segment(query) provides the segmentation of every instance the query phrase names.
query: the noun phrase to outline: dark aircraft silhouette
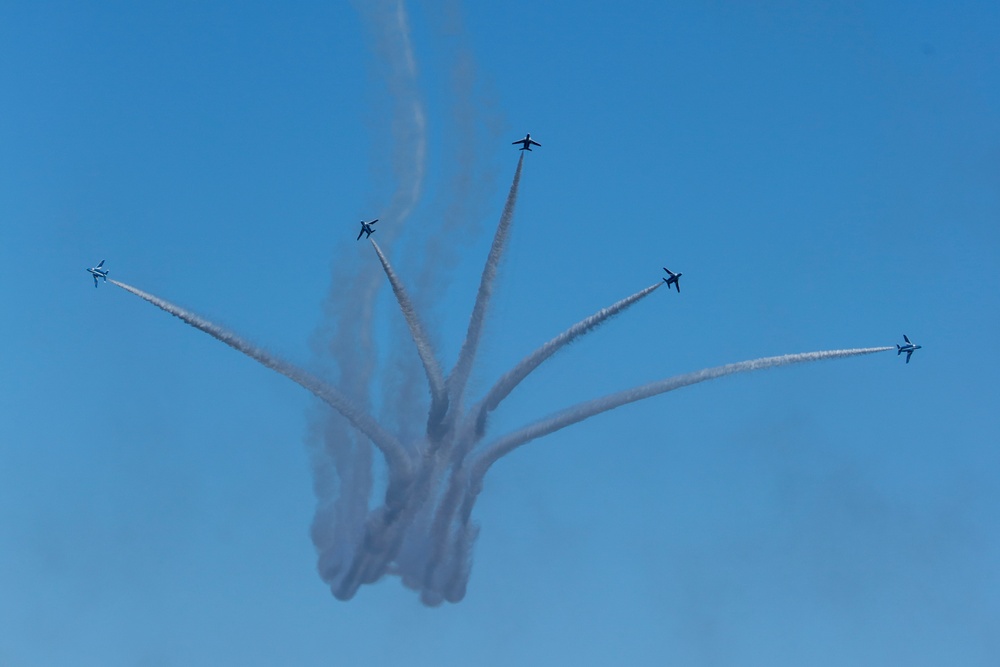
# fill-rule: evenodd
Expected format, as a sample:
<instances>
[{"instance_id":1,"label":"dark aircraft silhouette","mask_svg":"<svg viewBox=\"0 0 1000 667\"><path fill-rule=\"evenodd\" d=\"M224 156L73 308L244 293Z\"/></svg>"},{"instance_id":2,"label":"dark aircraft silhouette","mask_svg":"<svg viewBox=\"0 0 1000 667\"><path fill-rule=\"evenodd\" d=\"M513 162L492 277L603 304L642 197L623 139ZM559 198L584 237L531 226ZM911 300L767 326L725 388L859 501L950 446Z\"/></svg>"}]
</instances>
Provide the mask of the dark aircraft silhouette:
<instances>
[{"instance_id":1,"label":"dark aircraft silhouette","mask_svg":"<svg viewBox=\"0 0 1000 667\"><path fill-rule=\"evenodd\" d=\"M922 345L913 344L904 333L903 337L905 342L904 346L897 344L897 356L904 352L907 352L906 363L909 363L910 357L914 351L922 348Z\"/></svg>"},{"instance_id":2,"label":"dark aircraft silhouette","mask_svg":"<svg viewBox=\"0 0 1000 667\"><path fill-rule=\"evenodd\" d=\"M102 267L105 261L103 258L100 263L96 267L88 268L87 271L93 276L95 288L98 286L98 278L100 277L106 282L109 271L110 270L102 269Z\"/></svg>"},{"instance_id":3,"label":"dark aircraft silhouette","mask_svg":"<svg viewBox=\"0 0 1000 667\"><path fill-rule=\"evenodd\" d=\"M682 273L675 273L664 267L663 270L670 276L662 278L666 282L668 289L672 283L676 288L679 294L680 291L679 284L679 279L682 275Z\"/></svg>"},{"instance_id":4,"label":"dark aircraft silhouette","mask_svg":"<svg viewBox=\"0 0 1000 667\"><path fill-rule=\"evenodd\" d=\"M365 234L367 239L375 230L372 226L379 220L377 219L367 222L360 221L361 229L358 236L356 240L360 240L361 236Z\"/></svg>"},{"instance_id":5,"label":"dark aircraft silhouette","mask_svg":"<svg viewBox=\"0 0 1000 667\"><path fill-rule=\"evenodd\" d=\"M535 141L530 138L530 133L528 133L524 139L518 140L512 143L513 145L522 144L521 151L526 150L531 151L531 145L540 146L542 145Z\"/></svg>"}]
</instances>

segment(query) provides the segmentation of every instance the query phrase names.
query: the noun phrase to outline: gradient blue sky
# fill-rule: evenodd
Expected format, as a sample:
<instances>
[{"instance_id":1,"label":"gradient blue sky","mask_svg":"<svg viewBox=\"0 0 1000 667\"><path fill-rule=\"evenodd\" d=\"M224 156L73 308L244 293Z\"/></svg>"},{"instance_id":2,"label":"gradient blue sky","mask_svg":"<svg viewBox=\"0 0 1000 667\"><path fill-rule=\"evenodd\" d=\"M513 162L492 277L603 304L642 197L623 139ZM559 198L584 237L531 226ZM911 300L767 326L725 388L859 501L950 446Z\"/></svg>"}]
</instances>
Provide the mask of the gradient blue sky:
<instances>
[{"instance_id":1,"label":"gradient blue sky","mask_svg":"<svg viewBox=\"0 0 1000 667\"><path fill-rule=\"evenodd\" d=\"M589 313L657 280L663 264L684 272L683 294L659 292L544 367L497 412L495 429L511 428L581 399L706 366L787 352L894 344L904 332L925 346L908 366L890 353L721 380L633 405L529 445L492 470L475 514L482 527L467 597L461 604L428 610L393 578L365 588L349 603L336 602L318 578L308 531L313 505L306 439L314 399L293 384L118 289L94 289L84 269L106 257L113 276L189 307L298 362L311 365L335 257L376 262L370 248L354 240L358 218L377 216L391 196L389 98L366 15L349 3L187 2L5 2L0 7L0 260L6 268L0 394L0 665L845 665L996 665L1000 660L998 360L992 347L1000 322L995 276L1000 265L1000 7L994 2L728 2L538 3L512 2L408 5L430 145L425 195L391 254L402 274L454 192L457 109L475 111L476 194L466 229L453 236L457 262L431 325L447 362L456 357L481 267L518 155L509 142L529 131L545 146L527 156L514 231L473 384L480 389L535 346ZM451 81L464 53L475 60L476 86L459 97ZM384 299L379 321L389 331L397 314Z\"/></svg>"}]
</instances>

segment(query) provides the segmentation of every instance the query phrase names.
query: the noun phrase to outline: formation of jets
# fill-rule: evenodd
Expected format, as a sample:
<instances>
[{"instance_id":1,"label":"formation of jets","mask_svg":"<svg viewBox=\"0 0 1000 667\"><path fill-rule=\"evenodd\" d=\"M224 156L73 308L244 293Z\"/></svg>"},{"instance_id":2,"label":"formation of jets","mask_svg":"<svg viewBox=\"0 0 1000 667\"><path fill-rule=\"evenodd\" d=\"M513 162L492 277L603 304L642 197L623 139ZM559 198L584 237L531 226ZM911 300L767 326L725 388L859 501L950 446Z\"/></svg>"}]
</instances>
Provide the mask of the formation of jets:
<instances>
[{"instance_id":1,"label":"formation of jets","mask_svg":"<svg viewBox=\"0 0 1000 667\"><path fill-rule=\"evenodd\" d=\"M680 290L679 279L683 274L680 272L674 272L664 266L663 269L668 276L661 278L666 283L668 290L672 284L679 294ZM913 352L922 347L912 343L905 334L904 337L905 345L897 345L897 355L907 352L906 363L908 363ZM530 132L522 139L512 142L513 145L521 145L520 151L527 150L532 151L531 146L542 146L531 138ZM361 223L361 229L357 238L359 241L362 235L370 236L375 231L372 226L379 220L377 219L367 223L363 221ZM95 274L95 286L98 277ZM92 274L95 269L91 269Z\"/></svg>"},{"instance_id":2,"label":"formation of jets","mask_svg":"<svg viewBox=\"0 0 1000 667\"><path fill-rule=\"evenodd\" d=\"M669 275L663 278L664 282L666 282L668 290L672 283L676 288L678 293L680 292L679 283L679 279L683 274L679 272L675 273L663 266L663 270Z\"/></svg>"},{"instance_id":3,"label":"formation of jets","mask_svg":"<svg viewBox=\"0 0 1000 667\"><path fill-rule=\"evenodd\" d=\"M904 333L903 337L906 344L901 345L897 344L897 357L904 352L907 354L906 363L908 363L912 354L915 350L921 349L922 345L917 345L911 342L909 338Z\"/></svg>"},{"instance_id":4,"label":"formation of jets","mask_svg":"<svg viewBox=\"0 0 1000 667\"><path fill-rule=\"evenodd\" d=\"M375 230L372 226L379 221L375 219L369 222L360 221L361 229L356 240L360 240L361 236L365 234L367 239Z\"/></svg>"},{"instance_id":5,"label":"formation of jets","mask_svg":"<svg viewBox=\"0 0 1000 667\"><path fill-rule=\"evenodd\" d=\"M905 342L902 346L897 343L897 356L905 352L907 365L909 363L912 353L922 347L911 342L909 338L904 333L903 338ZM97 266L86 269L93 277L95 289L98 285L98 278L103 279L106 283L109 270L102 268L106 260L102 260ZM674 272L663 266L667 276L662 278L669 289L672 284L679 294L680 290L679 279L683 274L679 272ZM373 225L380 220L377 218L370 221L360 221L360 229L357 240L364 236L368 239L375 230ZM531 146L541 146L541 144L531 139L530 132L522 139L512 142L515 145L521 144L520 150L531 150Z\"/></svg>"},{"instance_id":6,"label":"formation of jets","mask_svg":"<svg viewBox=\"0 0 1000 667\"><path fill-rule=\"evenodd\" d=\"M98 278L102 279L106 282L109 270L102 268L105 261L103 258L100 263L95 267L88 268L87 270L93 277L95 289L98 286Z\"/></svg>"}]
</instances>

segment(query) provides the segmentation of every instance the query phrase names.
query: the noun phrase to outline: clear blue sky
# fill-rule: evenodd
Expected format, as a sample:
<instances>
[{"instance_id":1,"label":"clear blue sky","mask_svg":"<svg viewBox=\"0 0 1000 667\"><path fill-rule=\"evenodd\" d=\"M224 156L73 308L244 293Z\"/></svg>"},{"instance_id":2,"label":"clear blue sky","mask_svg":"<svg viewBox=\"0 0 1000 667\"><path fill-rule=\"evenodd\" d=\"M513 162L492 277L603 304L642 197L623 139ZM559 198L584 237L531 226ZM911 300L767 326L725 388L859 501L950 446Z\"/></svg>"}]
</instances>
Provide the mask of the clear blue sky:
<instances>
[{"instance_id":1,"label":"clear blue sky","mask_svg":"<svg viewBox=\"0 0 1000 667\"><path fill-rule=\"evenodd\" d=\"M518 156L510 142L529 131L545 146L527 156L514 230L473 383L479 390L537 345L588 314L657 280L662 264L684 272L683 294L658 292L539 371L496 414L497 433L586 398L701 367L788 352L895 344L905 332L924 347L908 366L891 353L725 379L633 405L530 444L493 469L474 515L482 527L467 597L462 603L428 610L393 577L337 602L318 578L308 533L314 502L306 441L316 401L302 389L118 289L93 286L83 269L106 257L112 276L197 310L302 365L314 365L334 261L376 262L370 248L354 240L358 218L379 216L393 195L390 85L379 59L372 12L347 3L5 2L0 9L0 253L8 281L0 297L0 665L703 665L996 665L1000 660L1000 490L996 278L1000 263L1000 9L995 2L738 3L734 2L537 3L407 4L429 141L423 197L390 253L405 280L428 258L418 256L464 174L473 174L463 226L448 239L455 261L429 324L448 366L457 355L478 277ZM376 320L381 333L399 325L385 297ZM475 73L470 90L454 84L462 71Z\"/></svg>"}]
</instances>

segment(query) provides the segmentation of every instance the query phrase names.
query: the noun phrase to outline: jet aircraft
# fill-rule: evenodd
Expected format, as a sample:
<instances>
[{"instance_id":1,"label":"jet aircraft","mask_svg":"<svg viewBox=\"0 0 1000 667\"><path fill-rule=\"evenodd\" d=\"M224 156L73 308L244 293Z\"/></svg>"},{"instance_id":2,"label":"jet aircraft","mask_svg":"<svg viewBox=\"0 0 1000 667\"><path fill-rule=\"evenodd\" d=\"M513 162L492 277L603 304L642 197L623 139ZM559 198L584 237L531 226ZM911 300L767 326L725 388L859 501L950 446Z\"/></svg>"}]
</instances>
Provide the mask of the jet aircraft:
<instances>
[{"instance_id":1,"label":"jet aircraft","mask_svg":"<svg viewBox=\"0 0 1000 667\"><path fill-rule=\"evenodd\" d=\"M541 144L531 139L529 132L524 139L518 140L512 143L512 145L522 144L521 151L526 150L531 151L531 145L541 146Z\"/></svg>"},{"instance_id":2,"label":"jet aircraft","mask_svg":"<svg viewBox=\"0 0 1000 667\"><path fill-rule=\"evenodd\" d=\"M906 363L909 363L910 357L914 351L922 348L922 345L913 344L904 333L903 337L905 342L904 346L897 344L897 356L904 352L907 352Z\"/></svg>"},{"instance_id":3,"label":"jet aircraft","mask_svg":"<svg viewBox=\"0 0 1000 667\"><path fill-rule=\"evenodd\" d=\"M379 220L376 219L369 222L360 221L361 229L358 236L356 240L360 240L362 235L367 234L366 238L370 237L370 235L376 230L372 227Z\"/></svg>"},{"instance_id":4,"label":"jet aircraft","mask_svg":"<svg viewBox=\"0 0 1000 667\"><path fill-rule=\"evenodd\" d=\"M109 270L102 268L105 261L103 258L100 263L96 267L88 268L87 270L93 277L95 288L98 286L98 278L100 277L106 282Z\"/></svg>"},{"instance_id":5,"label":"jet aircraft","mask_svg":"<svg viewBox=\"0 0 1000 667\"><path fill-rule=\"evenodd\" d=\"M682 275L682 273L675 273L671 271L665 267L662 269L670 276L662 278L666 282L668 289L672 283L676 288L679 294L680 291L679 284L679 279Z\"/></svg>"}]
</instances>

